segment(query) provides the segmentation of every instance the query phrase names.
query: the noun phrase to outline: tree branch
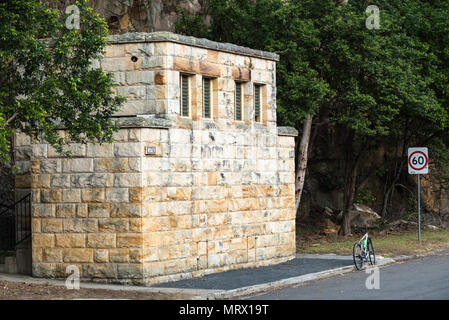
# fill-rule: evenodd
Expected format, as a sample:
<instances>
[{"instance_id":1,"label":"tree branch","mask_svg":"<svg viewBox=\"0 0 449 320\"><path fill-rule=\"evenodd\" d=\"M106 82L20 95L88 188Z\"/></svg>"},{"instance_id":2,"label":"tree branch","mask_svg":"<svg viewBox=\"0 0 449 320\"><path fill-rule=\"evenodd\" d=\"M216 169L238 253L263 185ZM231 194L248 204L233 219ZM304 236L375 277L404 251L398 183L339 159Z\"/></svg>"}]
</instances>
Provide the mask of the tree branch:
<instances>
[{"instance_id":1,"label":"tree branch","mask_svg":"<svg viewBox=\"0 0 449 320\"><path fill-rule=\"evenodd\" d=\"M7 125L18 116L18 114L20 113L16 112L6 121L6 125Z\"/></svg>"}]
</instances>

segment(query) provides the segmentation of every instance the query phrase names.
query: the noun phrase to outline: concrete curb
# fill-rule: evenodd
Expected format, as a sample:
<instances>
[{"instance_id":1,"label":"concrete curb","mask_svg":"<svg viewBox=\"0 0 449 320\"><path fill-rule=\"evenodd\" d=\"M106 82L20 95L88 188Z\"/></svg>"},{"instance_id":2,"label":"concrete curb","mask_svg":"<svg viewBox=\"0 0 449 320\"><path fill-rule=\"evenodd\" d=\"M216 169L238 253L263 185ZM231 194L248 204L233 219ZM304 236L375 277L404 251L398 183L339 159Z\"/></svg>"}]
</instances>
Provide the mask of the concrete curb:
<instances>
[{"instance_id":1,"label":"concrete curb","mask_svg":"<svg viewBox=\"0 0 449 320\"><path fill-rule=\"evenodd\" d=\"M221 292L224 290L216 290L194 289L172 288L154 287L150 287L136 286L107 284L95 283L86 283L80 282L80 288L93 289L111 290L120 291L140 291L150 293L156 293L179 294L177 293L189 294L195 297L198 296L212 294L216 294ZM66 282L62 280L47 279L41 278L34 278L29 276L14 274L10 274L0 273L0 280L3 280L13 282L21 282L35 284L46 284L58 286L65 286Z\"/></svg>"},{"instance_id":2,"label":"concrete curb","mask_svg":"<svg viewBox=\"0 0 449 320\"><path fill-rule=\"evenodd\" d=\"M441 254L449 253L449 251L446 247L445 249L441 249L428 252L423 254L405 255L397 256L393 258L395 261L396 262L402 262L414 259L422 258L431 256L435 256Z\"/></svg>"},{"instance_id":3,"label":"concrete curb","mask_svg":"<svg viewBox=\"0 0 449 320\"><path fill-rule=\"evenodd\" d=\"M262 284L218 292L208 294L195 297L192 299L199 300L207 300L230 299L238 297L266 292L299 285L315 280L319 280L338 275L341 275L355 271L355 268L352 264L351 266L347 266L323 271L299 276ZM376 267L380 267L386 265L394 263L396 261L390 258L382 258L376 263Z\"/></svg>"}]
</instances>

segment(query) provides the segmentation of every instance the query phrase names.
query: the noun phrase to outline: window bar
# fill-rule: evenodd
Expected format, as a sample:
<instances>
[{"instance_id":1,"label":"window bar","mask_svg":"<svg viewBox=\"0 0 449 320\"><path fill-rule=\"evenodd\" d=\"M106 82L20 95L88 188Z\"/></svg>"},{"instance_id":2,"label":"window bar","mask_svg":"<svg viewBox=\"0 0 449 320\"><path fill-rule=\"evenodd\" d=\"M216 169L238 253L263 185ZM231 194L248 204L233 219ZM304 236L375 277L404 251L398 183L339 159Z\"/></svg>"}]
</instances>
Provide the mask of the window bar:
<instances>
[{"instance_id":1,"label":"window bar","mask_svg":"<svg viewBox=\"0 0 449 320\"><path fill-rule=\"evenodd\" d=\"M260 85L255 85L254 89L255 89L254 101L255 105L255 120L256 122L260 122Z\"/></svg>"},{"instance_id":2,"label":"window bar","mask_svg":"<svg viewBox=\"0 0 449 320\"><path fill-rule=\"evenodd\" d=\"M235 119L239 121L242 120L241 111L242 108L240 107L242 106L241 101L241 83L236 83L235 92Z\"/></svg>"},{"instance_id":3,"label":"window bar","mask_svg":"<svg viewBox=\"0 0 449 320\"><path fill-rule=\"evenodd\" d=\"M181 75L181 115L186 117L189 116L188 103L189 95L188 76L186 75Z\"/></svg>"},{"instance_id":4,"label":"window bar","mask_svg":"<svg viewBox=\"0 0 449 320\"><path fill-rule=\"evenodd\" d=\"M203 81L203 95L204 93L203 102L204 116L205 118L209 118L211 117L211 113L210 86L211 83L209 78L204 78Z\"/></svg>"}]
</instances>

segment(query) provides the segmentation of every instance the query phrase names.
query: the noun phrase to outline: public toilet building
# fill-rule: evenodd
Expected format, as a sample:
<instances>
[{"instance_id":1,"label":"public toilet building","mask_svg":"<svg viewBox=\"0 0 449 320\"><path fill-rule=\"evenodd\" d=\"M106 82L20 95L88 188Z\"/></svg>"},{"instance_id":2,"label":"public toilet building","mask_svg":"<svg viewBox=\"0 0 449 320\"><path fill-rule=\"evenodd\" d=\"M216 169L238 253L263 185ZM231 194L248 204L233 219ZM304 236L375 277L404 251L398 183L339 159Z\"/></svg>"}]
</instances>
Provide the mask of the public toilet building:
<instances>
[{"instance_id":1,"label":"public toilet building","mask_svg":"<svg viewBox=\"0 0 449 320\"><path fill-rule=\"evenodd\" d=\"M79 268L82 280L91 281L141 284L145 285L188 278L232 269L263 266L284 262L295 257L295 224L294 151L296 130L286 127L278 127L276 121L276 62L279 58L277 54L165 32L150 33L132 33L110 36L106 52L100 63L104 71L113 72L116 92L129 99L115 117L119 129L112 144L72 144L73 159L65 158L45 143L32 143L24 134L15 134L15 160L24 173L16 177L16 192L18 197L31 193L31 259L33 277L65 278L67 266L74 265Z\"/></svg>"}]
</instances>

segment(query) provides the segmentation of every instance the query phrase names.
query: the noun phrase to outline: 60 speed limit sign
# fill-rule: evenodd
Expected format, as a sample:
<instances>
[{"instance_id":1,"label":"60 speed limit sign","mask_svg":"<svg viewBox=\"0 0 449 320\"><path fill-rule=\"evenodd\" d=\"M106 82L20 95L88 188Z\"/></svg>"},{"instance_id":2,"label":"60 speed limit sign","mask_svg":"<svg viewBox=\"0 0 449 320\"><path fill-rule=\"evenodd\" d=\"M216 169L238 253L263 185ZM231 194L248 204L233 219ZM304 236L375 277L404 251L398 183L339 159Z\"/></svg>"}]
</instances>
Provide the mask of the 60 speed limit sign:
<instances>
[{"instance_id":1,"label":"60 speed limit sign","mask_svg":"<svg viewBox=\"0 0 449 320\"><path fill-rule=\"evenodd\" d=\"M428 150L425 146L421 148L409 148L408 151L408 173L411 174L428 174Z\"/></svg>"}]
</instances>

